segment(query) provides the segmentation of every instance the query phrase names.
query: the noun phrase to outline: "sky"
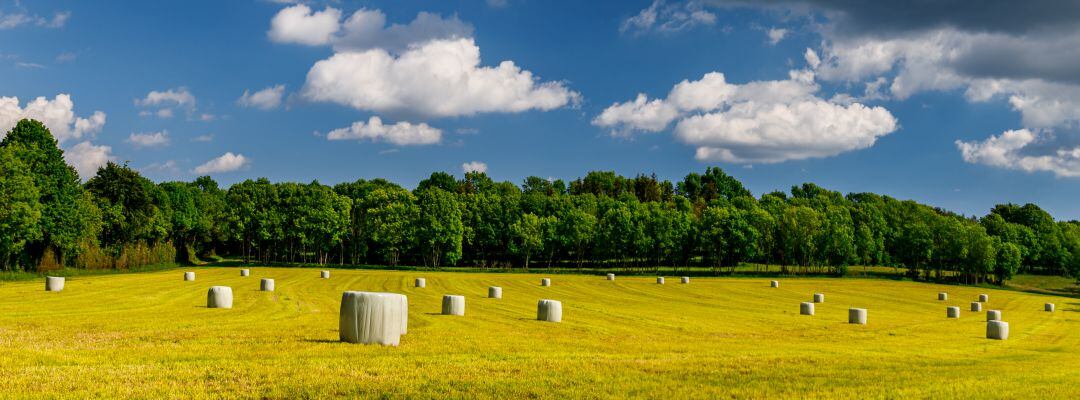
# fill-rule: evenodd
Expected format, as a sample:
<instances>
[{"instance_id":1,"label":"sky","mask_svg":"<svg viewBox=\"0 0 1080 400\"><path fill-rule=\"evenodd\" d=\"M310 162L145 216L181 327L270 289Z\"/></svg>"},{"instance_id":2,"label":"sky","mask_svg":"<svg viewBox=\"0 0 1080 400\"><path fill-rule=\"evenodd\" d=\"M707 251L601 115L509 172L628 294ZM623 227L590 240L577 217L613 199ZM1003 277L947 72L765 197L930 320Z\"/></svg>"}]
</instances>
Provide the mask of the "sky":
<instances>
[{"instance_id":1,"label":"sky","mask_svg":"<svg viewBox=\"0 0 1080 400\"><path fill-rule=\"evenodd\" d=\"M84 180L107 161L126 163L155 181L188 180L208 174L224 185L259 177L283 181L335 183L382 177L411 188L434 171L486 171L492 178L520 183L528 176L572 180L592 170L613 170L623 175L652 174L674 181L714 165L738 178L757 195L809 182L843 192L872 192L921 202L968 215L983 215L998 203L1036 203L1063 220L1080 219L1080 5L1071 1L905 1L773 0L754 2L719 0L564 1L560 0L361 1L305 1L261 0L148 2L0 0L0 132L26 117L44 120Z\"/></svg>"}]
</instances>

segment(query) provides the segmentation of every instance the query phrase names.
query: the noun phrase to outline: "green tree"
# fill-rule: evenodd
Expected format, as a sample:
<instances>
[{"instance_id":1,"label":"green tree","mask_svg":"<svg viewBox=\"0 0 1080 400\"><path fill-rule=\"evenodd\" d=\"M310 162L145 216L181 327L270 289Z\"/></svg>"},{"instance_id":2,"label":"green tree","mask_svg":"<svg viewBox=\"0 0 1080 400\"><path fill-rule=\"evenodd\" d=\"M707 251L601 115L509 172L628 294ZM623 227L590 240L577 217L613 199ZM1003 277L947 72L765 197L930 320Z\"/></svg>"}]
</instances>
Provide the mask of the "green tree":
<instances>
[{"instance_id":1,"label":"green tree","mask_svg":"<svg viewBox=\"0 0 1080 400\"><path fill-rule=\"evenodd\" d=\"M461 257L462 249L463 226L461 215L461 208L454 195L442 189L432 188L420 192L417 197L418 207L418 217L415 227L418 246L424 256L426 264L438 268L444 263L451 265L456 264Z\"/></svg>"},{"instance_id":2,"label":"green tree","mask_svg":"<svg viewBox=\"0 0 1080 400\"><path fill-rule=\"evenodd\" d=\"M28 241L38 240L41 234L39 224L42 213L42 206L38 201L40 194L31 176L26 173L26 166L17 158L14 150L10 148L0 147L0 205L0 240L0 271L16 266L15 259Z\"/></svg>"}]
</instances>

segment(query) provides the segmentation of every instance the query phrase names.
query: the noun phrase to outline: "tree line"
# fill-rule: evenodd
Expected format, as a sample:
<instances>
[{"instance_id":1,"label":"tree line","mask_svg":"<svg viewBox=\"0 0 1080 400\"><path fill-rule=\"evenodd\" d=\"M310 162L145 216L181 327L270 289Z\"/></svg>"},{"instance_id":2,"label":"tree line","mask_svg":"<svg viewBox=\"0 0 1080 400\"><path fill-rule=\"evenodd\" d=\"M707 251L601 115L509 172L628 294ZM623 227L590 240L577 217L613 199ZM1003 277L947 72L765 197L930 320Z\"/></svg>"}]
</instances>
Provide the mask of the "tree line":
<instances>
[{"instance_id":1,"label":"tree line","mask_svg":"<svg viewBox=\"0 0 1080 400\"><path fill-rule=\"evenodd\" d=\"M465 173L462 179L437 171L411 191L385 179L360 180L329 186L318 183L273 183L266 179L248 180L223 188L206 175L191 182L154 183L128 166L109 162L83 185L46 127L38 121L22 120L0 141L0 269L45 270L66 266L76 268L126 268L170 261L192 262L221 255L241 258L246 262L449 266L598 268L646 271L662 266L708 268L718 273L731 273L740 265L779 266L784 273L844 274L849 265L893 266L915 279L954 279L966 282L1003 282L1018 272L1080 276L1080 221L1058 221L1036 205L1001 204L980 218L871 193L840 194L809 183L755 197L740 181L713 167L674 183L647 174L627 178L608 171L594 171L570 182L529 177L521 185L494 181L482 172Z\"/></svg>"}]
</instances>

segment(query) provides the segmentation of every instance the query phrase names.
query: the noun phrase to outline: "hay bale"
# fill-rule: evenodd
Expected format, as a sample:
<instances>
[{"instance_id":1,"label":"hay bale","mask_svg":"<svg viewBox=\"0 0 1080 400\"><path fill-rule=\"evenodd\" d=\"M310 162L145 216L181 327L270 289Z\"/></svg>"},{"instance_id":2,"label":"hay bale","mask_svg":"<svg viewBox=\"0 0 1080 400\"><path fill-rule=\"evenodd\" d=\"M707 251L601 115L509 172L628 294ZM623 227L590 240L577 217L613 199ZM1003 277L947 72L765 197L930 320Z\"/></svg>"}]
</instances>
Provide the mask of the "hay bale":
<instances>
[{"instance_id":1,"label":"hay bale","mask_svg":"<svg viewBox=\"0 0 1080 400\"><path fill-rule=\"evenodd\" d=\"M399 344L401 335L406 333L407 328L408 308L407 297L400 294L352 291L343 292L340 309L339 320L339 337L342 342L352 343L377 344L395 346Z\"/></svg>"},{"instance_id":2,"label":"hay bale","mask_svg":"<svg viewBox=\"0 0 1080 400\"><path fill-rule=\"evenodd\" d=\"M1000 321L1001 319L1001 315L1002 315L1000 310L987 310L986 315L986 320L989 321Z\"/></svg>"},{"instance_id":3,"label":"hay bale","mask_svg":"<svg viewBox=\"0 0 1080 400\"><path fill-rule=\"evenodd\" d=\"M240 276L245 277L249 276L250 274L250 270L248 269L241 269L240 272Z\"/></svg>"},{"instance_id":4,"label":"hay bale","mask_svg":"<svg viewBox=\"0 0 1080 400\"><path fill-rule=\"evenodd\" d=\"M863 308L849 308L849 324L858 324L865 325L867 322L867 310Z\"/></svg>"},{"instance_id":5,"label":"hay bale","mask_svg":"<svg viewBox=\"0 0 1080 400\"><path fill-rule=\"evenodd\" d=\"M275 289L275 283L274 279L264 278L262 280L261 278L260 290L263 291L274 291Z\"/></svg>"},{"instance_id":6,"label":"hay bale","mask_svg":"<svg viewBox=\"0 0 1080 400\"><path fill-rule=\"evenodd\" d=\"M65 280L67 280L63 277L60 277L46 276L46 291L58 292L64 290Z\"/></svg>"},{"instance_id":7,"label":"hay bale","mask_svg":"<svg viewBox=\"0 0 1080 400\"><path fill-rule=\"evenodd\" d=\"M502 287L492 286L488 288L488 297L490 298L497 299L501 299L502 297Z\"/></svg>"},{"instance_id":8,"label":"hay bale","mask_svg":"<svg viewBox=\"0 0 1080 400\"><path fill-rule=\"evenodd\" d=\"M549 322L561 322L562 316L562 307L560 301L543 299L538 302L537 316L537 320Z\"/></svg>"},{"instance_id":9,"label":"hay bale","mask_svg":"<svg viewBox=\"0 0 1080 400\"><path fill-rule=\"evenodd\" d=\"M614 281L615 279L615 274L611 273L608 273L607 276L607 280L610 281Z\"/></svg>"},{"instance_id":10,"label":"hay bale","mask_svg":"<svg viewBox=\"0 0 1080 400\"><path fill-rule=\"evenodd\" d=\"M1045 303L1044 306L1044 311L1050 312L1054 312L1055 310L1055 304L1053 303Z\"/></svg>"},{"instance_id":11,"label":"hay bale","mask_svg":"<svg viewBox=\"0 0 1080 400\"><path fill-rule=\"evenodd\" d=\"M233 295L231 287L223 286L214 286L209 289L207 297L207 308L217 308L232 309Z\"/></svg>"},{"instance_id":12,"label":"hay bale","mask_svg":"<svg viewBox=\"0 0 1080 400\"><path fill-rule=\"evenodd\" d=\"M979 297L979 302L988 302L988 295L986 294L980 294Z\"/></svg>"},{"instance_id":13,"label":"hay bale","mask_svg":"<svg viewBox=\"0 0 1080 400\"><path fill-rule=\"evenodd\" d=\"M541 282L541 286L547 287L551 286L551 282L550 278L542 278Z\"/></svg>"},{"instance_id":14,"label":"hay bale","mask_svg":"<svg viewBox=\"0 0 1080 400\"><path fill-rule=\"evenodd\" d=\"M775 280L774 280L770 282L770 286L773 288L778 288L779 286L779 282Z\"/></svg>"},{"instance_id":15,"label":"hay bale","mask_svg":"<svg viewBox=\"0 0 1080 400\"><path fill-rule=\"evenodd\" d=\"M425 288L426 286L426 279L424 278L415 278L414 283L414 287L419 288Z\"/></svg>"},{"instance_id":16,"label":"hay bale","mask_svg":"<svg viewBox=\"0 0 1080 400\"><path fill-rule=\"evenodd\" d=\"M800 302L800 315L808 315L813 316L815 313L815 307L814 303L808 302Z\"/></svg>"},{"instance_id":17,"label":"hay bale","mask_svg":"<svg viewBox=\"0 0 1080 400\"><path fill-rule=\"evenodd\" d=\"M442 303L442 315L449 315L464 316L465 312L465 297L458 295L444 295Z\"/></svg>"},{"instance_id":18,"label":"hay bale","mask_svg":"<svg viewBox=\"0 0 1080 400\"><path fill-rule=\"evenodd\" d=\"M689 284L690 282L690 277L685 276L680 278L680 283L685 284Z\"/></svg>"},{"instance_id":19,"label":"hay bale","mask_svg":"<svg viewBox=\"0 0 1080 400\"><path fill-rule=\"evenodd\" d=\"M330 277L330 271L328 270L324 270L320 272L320 278L325 279L329 279Z\"/></svg>"},{"instance_id":20,"label":"hay bale","mask_svg":"<svg viewBox=\"0 0 1080 400\"><path fill-rule=\"evenodd\" d=\"M960 318L960 307L956 306L951 306L947 307L947 318Z\"/></svg>"},{"instance_id":21,"label":"hay bale","mask_svg":"<svg viewBox=\"0 0 1080 400\"><path fill-rule=\"evenodd\" d=\"M997 320L992 321L987 321L986 336L989 339L1004 340L1008 339L1009 333L1009 323Z\"/></svg>"},{"instance_id":22,"label":"hay bale","mask_svg":"<svg viewBox=\"0 0 1080 400\"><path fill-rule=\"evenodd\" d=\"M657 277L656 279L656 283L661 285L665 283L665 278L663 277Z\"/></svg>"},{"instance_id":23,"label":"hay bale","mask_svg":"<svg viewBox=\"0 0 1080 400\"><path fill-rule=\"evenodd\" d=\"M970 311L977 312L983 311L982 310L982 304L978 302L974 302L970 303Z\"/></svg>"},{"instance_id":24,"label":"hay bale","mask_svg":"<svg viewBox=\"0 0 1080 400\"><path fill-rule=\"evenodd\" d=\"M195 274L196 273L188 271L190 272L185 272L183 276L184 277L184 281L195 281Z\"/></svg>"},{"instance_id":25,"label":"hay bale","mask_svg":"<svg viewBox=\"0 0 1080 400\"><path fill-rule=\"evenodd\" d=\"M815 293L813 296L813 302L816 303L823 303L825 299L825 295L822 293Z\"/></svg>"},{"instance_id":26,"label":"hay bale","mask_svg":"<svg viewBox=\"0 0 1080 400\"><path fill-rule=\"evenodd\" d=\"M938 292L938 300L941 301L947 301L948 297L948 294L944 292L940 292L939 294Z\"/></svg>"}]
</instances>

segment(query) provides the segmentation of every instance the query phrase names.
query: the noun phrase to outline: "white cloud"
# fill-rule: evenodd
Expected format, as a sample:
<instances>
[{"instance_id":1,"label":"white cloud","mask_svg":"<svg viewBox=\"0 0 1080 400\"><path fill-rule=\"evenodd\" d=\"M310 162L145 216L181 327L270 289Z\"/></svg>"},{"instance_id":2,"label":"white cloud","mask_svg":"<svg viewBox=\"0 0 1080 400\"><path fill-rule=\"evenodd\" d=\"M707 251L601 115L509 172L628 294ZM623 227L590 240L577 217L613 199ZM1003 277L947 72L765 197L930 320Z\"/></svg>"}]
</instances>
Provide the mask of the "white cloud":
<instances>
[{"instance_id":1,"label":"white cloud","mask_svg":"<svg viewBox=\"0 0 1080 400\"><path fill-rule=\"evenodd\" d=\"M251 93L246 89L243 94L238 100L238 104L244 107L256 108L262 110L271 110L280 106L282 102L285 86L280 84Z\"/></svg>"},{"instance_id":2,"label":"white cloud","mask_svg":"<svg viewBox=\"0 0 1080 400\"><path fill-rule=\"evenodd\" d=\"M94 145L88 141L84 141L79 143L64 151L64 157L69 164L73 166L83 180L87 180L95 175L98 169L110 161L114 161L115 157L112 155L110 146L100 145Z\"/></svg>"},{"instance_id":3,"label":"white cloud","mask_svg":"<svg viewBox=\"0 0 1080 400\"><path fill-rule=\"evenodd\" d=\"M327 135L327 140L370 140L376 142L387 142L399 146L436 144L441 142L443 132L424 123L414 124L407 122L400 122L388 125L384 124L379 116L372 116L367 122L361 121L354 122L350 127L331 130Z\"/></svg>"},{"instance_id":4,"label":"white cloud","mask_svg":"<svg viewBox=\"0 0 1080 400\"><path fill-rule=\"evenodd\" d=\"M494 7L499 8L507 6L508 2L508 0L487 0L487 4L491 7Z\"/></svg>"},{"instance_id":5,"label":"white cloud","mask_svg":"<svg viewBox=\"0 0 1080 400\"><path fill-rule=\"evenodd\" d=\"M488 168L487 164L483 162L477 161L470 161L462 164L462 169L464 173L476 172L485 173L487 172Z\"/></svg>"},{"instance_id":6,"label":"white cloud","mask_svg":"<svg viewBox=\"0 0 1080 400\"><path fill-rule=\"evenodd\" d=\"M159 91L155 90L150 92L142 99L136 99L135 104L139 106L149 107L154 106L177 106L181 107L194 108L196 103L196 98L184 87L174 88L163 91Z\"/></svg>"},{"instance_id":7,"label":"white cloud","mask_svg":"<svg viewBox=\"0 0 1080 400\"><path fill-rule=\"evenodd\" d=\"M230 172L249 166L251 161L241 154L235 154L231 152L227 152L221 156L213 159L193 169L194 173L202 175L208 174Z\"/></svg>"},{"instance_id":8,"label":"white cloud","mask_svg":"<svg viewBox=\"0 0 1080 400\"><path fill-rule=\"evenodd\" d=\"M384 113L401 113L440 117L465 116L485 112L520 112L534 109L550 110L578 102L580 95L568 89L561 82L541 82L529 71L523 70L510 61L504 61L495 67L480 67L480 52L473 39L463 39L435 40L411 47L399 56L395 56L382 49L339 53L316 63L309 72L302 93L308 100L334 102L362 110Z\"/></svg>"},{"instance_id":9,"label":"white cloud","mask_svg":"<svg viewBox=\"0 0 1080 400\"><path fill-rule=\"evenodd\" d=\"M52 18L46 18L41 16L29 14L25 12L7 13L0 11L0 30L12 29L24 25L33 25L46 28L60 28L64 26L72 13L65 11L55 13Z\"/></svg>"},{"instance_id":10,"label":"white cloud","mask_svg":"<svg viewBox=\"0 0 1080 400\"><path fill-rule=\"evenodd\" d=\"M199 120L205 122L210 122L216 120L218 117L216 115L208 113L204 113L199 116Z\"/></svg>"},{"instance_id":11,"label":"white cloud","mask_svg":"<svg viewBox=\"0 0 1080 400\"><path fill-rule=\"evenodd\" d=\"M786 37L789 31L783 28L771 28L766 32L770 45L776 45Z\"/></svg>"},{"instance_id":12,"label":"white cloud","mask_svg":"<svg viewBox=\"0 0 1080 400\"><path fill-rule=\"evenodd\" d=\"M992 136L982 141L963 142L957 139L956 144L965 162L1028 172L1050 172L1060 177L1080 177L1080 146L1068 148L1060 148L1047 154L1025 154L1025 150L1029 149L1041 141L1038 134L1027 129L1005 131L999 136Z\"/></svg>"},{"instance_id":13,"label":"white cloud","mask_svg":"<svg viewBox=\"0 0 1080 400\"><path fill-rule=\"evenodd\" d=\"M714 25L716 20L716 15L704 9L700 3L692 1L673 4L668 4L663 0L655 0L649 7L642 10L637 14L624 20L620 27L620 33L632 32L636 34L652 31L667 33L680 31L700 25Z\"/></svg>"},{"instance_id":14,"label":"white cloud","mask_svg":"<svg viewBox=\"0 0 1080 400\"><path fill-rule=\"evenodd\" d=\"M280 43L295 43L313 46L324 45L332 45L336 51L361 51L376 48L380 48L395 52L406 49L412 44L421 43L436 39L471 38L473 30L472 26L461 21L455 16L444 19L436 14L425 12L418 13L414 20L407 24L392 24L388 26L386 16L381 10L363 8L356 11L345 20L341 21L343 14L339 9L328 7L319 12L313 12L308 6L300 4L283 9L277 13L271 22L271 28L268 34L272 41Z\"/></svg>"},{"instance_id":15,"label":"white cloud","mask_svg":"<svg viewBox=\"0 0 1080 400\"><path fill-rule=\"evenodd\" d=\"M138 169L145 174L150 173L164 174L172 176L178 176L180 173L180 168L175 160L169 160L159 163L152 163L141 168Z\"/></svg>"},{"instance_id":16,"label":"white cloud","mask_svg":"<svg viewBox=\"0 0 1080 400\"><path fill-rule=\"evenodd\" d=\"M895 131L897 120L883 107L869 107L856 103L841 103L819 98L815 94L818 89L813 74L807 71L791 71L786 81L756 81L743 84L729 84L722 73L710 72L697 81L685 80L674 86L665 99L650 100L640 93L634 101L611 105L592 121L594 125L610 128L613 135L627 135L637 132L656 132L664 130L673 121L678 121L673 132L680 141L696 147L696 158L702 161L719 161L744 164L769 163L831 156L872 146L879 137Z\"/></svg>"},{"instance_id":17,"label":"white cloud","mask_svg":"<svg viewBox=\"0 0 1080 400\"><path fill-rule=\"evenodd\" d=\"M137 147L143 148L154 147L162 147L167 146L170 142L170 138L167 131L160 131L162 132L139 133L131 133L126 141Z\"/></svg>"},{"instance_id":18,"label":"white cloud","mask_svg":"<svg viewBox=\"0 0 1080 400\"><path fill-rule=\"evenodd\" d=\"M342 25L342 34L332 42L336 51L360 51L375 48L380 48L396 52L406 49L411 45L439 39L471 38L473 30L472 26L461 21L455 16L445 19L436 14L425 12L418 13L414 20L408 24L392 24L386 27L386 16L379 10L360 9L352 14Z\"/></svg>"},{"instance_id":19,"label":"white cloud","mask_svg":"<svg viewBox=\"0 0 1080 400\"><path fill-rule=\"evenodd\" d=\"M203 135L197 136L191 139L192 141L197 142L209 142L213 141L215 135L211 134L205 134Z\"/></svg>"},{"instance_id":20,"label":"white cloud","mask_svg":"<svg viewBox=\"0 0 1080 400\"><path fill-rule=\"evenodd\" d=\"M170 108L163 108L154 113L156 115L160 118L171 118L175 115L174 114L173 110Z\"/></svg>"},{"instance_id":21,"label":"white cloud","mask_svg":"<svg viewBox=\"0 0 1080 400\"><path fill-rule=\"evenodd\" d=\"M21 107L18 97L0 97L0 138L6 135L7 131L14 127L19 120L27 118L39 120L49 129L58 142L63 142L92 136L101 131L106 121L106 113L97 110L87 118L77 117L74 112L74 104L69 94L58 94L51 101L44 97L39 97L27 103L25 107Z\"/></svg>"},{"instance_id":22,"label":"white cloud","mask_svg":"<svg viewBox=\"0 0 1080 400\"><path fill-rule=\"evenodd\" d=\"M281 9L271 20L271 27L267 34L272 41L280 43L294 43L308 45L317 45L328 44L333 36L340 28L341 11L331 7L327 7L322 11L313 11L307 5L300 4Z\"/></svg>"}]
</instances>

